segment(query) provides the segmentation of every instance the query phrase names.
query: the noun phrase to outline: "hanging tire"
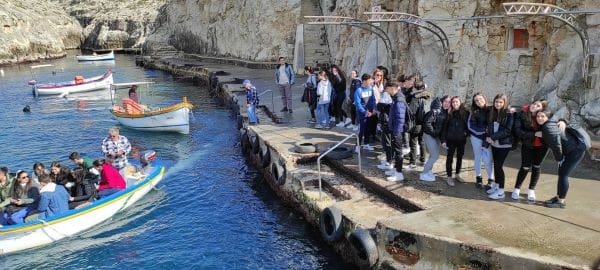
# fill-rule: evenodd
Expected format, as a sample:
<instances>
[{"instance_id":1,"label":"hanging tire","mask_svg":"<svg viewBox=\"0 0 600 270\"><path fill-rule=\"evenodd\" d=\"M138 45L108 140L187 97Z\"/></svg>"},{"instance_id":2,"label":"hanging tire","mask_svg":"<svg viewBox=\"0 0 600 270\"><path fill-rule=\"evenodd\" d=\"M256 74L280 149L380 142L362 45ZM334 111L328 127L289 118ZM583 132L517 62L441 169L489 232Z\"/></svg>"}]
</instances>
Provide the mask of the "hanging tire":
<instances>
[{"instance_id":1,"label":"hanging tire","mask_svg":"<svg viewBox=\"0 0 600 270\"><path fill-rule=\"evenodd\" d=\"M241 136L241 142L242 148L245 152L246 151L249 149L250 145L250 141L248 133L249 132L245 129L243 129Z\"/></svg>"},{"instance_id":2,"label":"hanging tire","mask_svg":"<svg viewBox=\"0 0 600 270\"><path fill-rule=\"evenodd\" d=\"M263 168L265 168L270 165L271 159L270 152L269 148L265 146L265 148L261 149L260 155L261 159L261 164Z\"/></svg>"},{"instance_id":3,"label":"hanging tire","mask_svg":"<svg viewBox=\"0 0 600 270\"><path fill-rule=\"evenodd\" d=\"M373 266L377 263L378 257L378 252L377 247L375 242L368 231L364 229L360 228L354 231L349 237L349 241L351 245L354 254L355 262L360 268L369 268Z\"/></svg>"},{"instance_id":4,"label":"hanging tire","mask_svg":"<svg viewBox=\"0 0 600 270\"><path fill-rule=\"evenodd\" d=\"M344 145L341 145L336 148L326 155L327 158L338 160L350 158L354 155L354 150L351 148Z\"/></svg>"},{"instance_id":5,"label":"hanging tire","mask_svg":"<svg viewBox=\"0 0 600 270\"><path fill-rule=\"evenodd\" d=\"M257 135L253 135L251 139L251 145L252 153L254 154L258 154L260 150L260 146L259 139Z\"/></svg>"},{"instance_id":6,"label":"hanging tire","mask_svg":"<svg viewBox=\"0 0 600 270\"><path fill-rule=\"evenodd\" d=\"M327 207L321 212L320 219L320 230L323 237L326 241L331 242L339 241L343 234L342 221L342 217L341 213L338 208L332 207Z\"/></svg>"},{"instance_id":7,"label":"hanging tire","mask_svg":"<svg viewBox=\"0 0 600 270\"><path fill-rule=\"evenodd\" d=\"M271 166L271 173L274 181L279 185L284 185L286 181L286 171L284 166L283 166L278 162L273 162Z\"/></svg>"},{"instance_id":8,"label":"hanging tire","mask_svg":"<svg viewBox=\"0 0 600 270\"><path fill-rule=\"evenodd\" d=\"M316 145L313 143L306 141L300 141L296 143L294 148L294 152L305 154L308 153L315 153L317 149Z\"/></svg>"}]
</instances>

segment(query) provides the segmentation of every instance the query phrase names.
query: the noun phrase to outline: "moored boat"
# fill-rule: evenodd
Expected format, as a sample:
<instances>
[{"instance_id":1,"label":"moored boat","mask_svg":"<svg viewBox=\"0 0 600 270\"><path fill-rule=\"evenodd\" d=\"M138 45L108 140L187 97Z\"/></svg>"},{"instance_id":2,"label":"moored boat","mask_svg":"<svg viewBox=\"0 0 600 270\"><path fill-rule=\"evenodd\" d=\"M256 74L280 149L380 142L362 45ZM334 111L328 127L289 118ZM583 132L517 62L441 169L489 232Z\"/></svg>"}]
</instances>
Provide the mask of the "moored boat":
<instances>
[{"instance_id":1,"label":"moored boat","mask_svg":"<svg viewBox=\"0 0 600 270\"><path fill-rule=\"evenodd\" d=\"M32 85L34 96L45 95L63 95L100 90L108 89L113 82L113 77L112 70L109 69L105 74L99 76L91 77L86 79L80 76L76 76L76 78L72 81L65 82L59 83L55 83L39 84L36 82Z\"/></svg>"},{"instance_id":2,"label":"moored boat","mask_svg":"<svg viewBox=\"0 0 600 270\"><path fill-rule=\"evenodd\" d=\"M138 182L121 191L96 201L88 205L78 209L73 209L66 212L43 219L39 219L21 224L6 226L0 228L0 254L6 254L43 246L92 228L96 225L110 218L117 213L122 211L130 206L140 199L156 186L162 179L165 172L165 167L158 165L147 168L147 175L139 175Z\"/></svg>"},{"instance_id":3,"label":"moored boat","mask_svg":"<svg viewBox=\"0 0 600 270\"><path fill-rule=\"evenodd\" d=\"M97 61L114 60L114 51L111 51L111 52L104 54L84 55L80 55L76 56L77 60L80 61Z\"/></svg>"},{"instance_id":4,"label":"moored boat","mask_svg":"<svg viewBox=\"0 0 600 270\"><path fill-rule=\"evenodd\" d=\"M151 84L148 82L138 82L134 83L113 84L111 92L111 96L113 101L111 112L120 124L127 127L138 130L152 131L175 132L185 134L189 134L189 115L194 105L188 102L185 96L181 102L165 108L161 108L151 109L130 99L126 98L122 99L123 106L117 105L116 91L120 88L126 88L135 85Z\"/></svg>"}]
</instances>

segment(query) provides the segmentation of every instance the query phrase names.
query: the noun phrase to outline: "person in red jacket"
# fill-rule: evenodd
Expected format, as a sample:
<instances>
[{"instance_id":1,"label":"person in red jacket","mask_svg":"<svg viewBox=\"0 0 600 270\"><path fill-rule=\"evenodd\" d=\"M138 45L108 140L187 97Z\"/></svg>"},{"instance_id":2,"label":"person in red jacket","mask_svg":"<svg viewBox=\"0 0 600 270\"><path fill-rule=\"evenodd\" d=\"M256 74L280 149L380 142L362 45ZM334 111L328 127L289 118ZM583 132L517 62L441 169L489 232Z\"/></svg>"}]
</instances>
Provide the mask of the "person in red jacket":
<instances>
[{"instance_id":1,"label":"person in red jacket","mask_svg":"<svg viewBox=\"0 0 600 270\"><path fill-rule=\"evenodd\" d=\"M98 195L100 198L108 196L112 194L120 191L126 188L126 182L117 170L109 163L105 162L105 160L95 160L93 163L95 169L99 171L101 176L101 179L97 189L98 189Z\"/></svg>"}]
</instances>

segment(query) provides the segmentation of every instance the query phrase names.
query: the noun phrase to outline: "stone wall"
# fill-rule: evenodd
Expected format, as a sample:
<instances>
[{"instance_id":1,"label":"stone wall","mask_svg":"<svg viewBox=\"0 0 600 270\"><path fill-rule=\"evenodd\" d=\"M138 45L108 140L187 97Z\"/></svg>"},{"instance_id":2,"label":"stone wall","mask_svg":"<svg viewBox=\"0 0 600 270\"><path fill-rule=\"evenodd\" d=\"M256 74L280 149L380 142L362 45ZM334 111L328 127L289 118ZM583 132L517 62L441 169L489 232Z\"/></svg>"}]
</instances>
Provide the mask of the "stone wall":
<instances>
[{"instance_id":1,"label":"stone wall","mask_svg":"<svg viewBox=\"0 0 600 270\"><path fill-rule=\"evenodd\" d=\"M296 26L299 22L300 14L300 0L284 0L241 1L231 0L218 1L204 0L182 0L170 2L162 8L158 19L156 23L157 29L148 39L148 50L169 47L187 52L217 56L228 56L257 61L272 61L281 55L293 58Z\"/></svg>"}]
</instances>

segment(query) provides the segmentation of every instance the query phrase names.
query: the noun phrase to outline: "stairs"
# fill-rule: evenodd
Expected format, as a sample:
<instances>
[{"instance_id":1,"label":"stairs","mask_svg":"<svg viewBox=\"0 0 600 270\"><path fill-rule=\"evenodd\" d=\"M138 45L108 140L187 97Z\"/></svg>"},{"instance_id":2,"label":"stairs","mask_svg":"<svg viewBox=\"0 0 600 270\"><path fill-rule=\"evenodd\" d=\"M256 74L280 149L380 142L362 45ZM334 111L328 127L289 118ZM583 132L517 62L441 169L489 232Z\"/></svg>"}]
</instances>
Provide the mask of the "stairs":
<instances>
[{"instance_id":1,"label":"stairs","mask_svg":"<svg viewBox=\"0 0 600 270\"><path fill-rule=\"evenodd\" d=\"M304 64L315 68L315 71L322 69L328 69L331 62L331 58L325 25L312 25L304 24ZM320 0L301 0L301 16L323 16L320 5Z\"/></svg>"}]
</instances>

